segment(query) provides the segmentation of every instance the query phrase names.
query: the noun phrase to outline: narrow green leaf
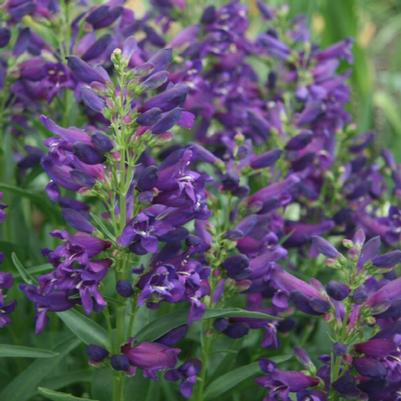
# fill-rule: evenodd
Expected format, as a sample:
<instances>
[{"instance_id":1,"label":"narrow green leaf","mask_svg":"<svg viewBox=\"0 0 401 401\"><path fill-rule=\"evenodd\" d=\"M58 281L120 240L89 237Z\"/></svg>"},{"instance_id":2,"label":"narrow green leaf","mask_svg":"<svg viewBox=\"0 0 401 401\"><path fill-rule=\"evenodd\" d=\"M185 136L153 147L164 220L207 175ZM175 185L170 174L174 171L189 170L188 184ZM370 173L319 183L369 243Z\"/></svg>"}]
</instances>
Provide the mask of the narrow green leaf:
<instances>
[{"instance_id":1,"label":"narrow green leaf","mask_svg":"<svg viewBox=\"0 0 401 401\"><path fill-rule=\"evenodd\" d=\"M49 399L53 401L96 401L96 400L85 398L73 396L73 395L65 393L52 390L47 388L41 387L39 387L38 390L39 393Z\"/></svg>"},{"instance_id":2,"label":"narrow green leaf","mask_svg":"<svg viewBox=\"0 0 401 401\"><path fill-rule=\"evenodd\" d=\"M45 349L33 348L24 346L20 346L5 344L0 344L0 358L5 358L9 357L16 358L53 358L59 354Z\"/></svg>"},{"instance_id":3,"label":"narrow green leaf","mask_svg":"<svg viewBox=\"0 0 401 401\"><path fill-rule=\"evenodd\" d=\"M262 312L252 311L247 310L240 308L217 308L211 309L206 311L204 315L203 319L206 319L222 317L234 317L253 318L257 319L276 320L280 320L281 318L277 316L270 315Z\"/></svg>"},{"instance_id":4,"label":"narrow green leaf","mask_svg":"<svg viewBox=\"0 0 401 401\"><path fill-rule=\"evenodd\" d=\"M187 310L182 312L178 312L170 313L154 320L147 325L137 333L133 336L140 341L145 341L143 340L151 341L155 340L159 338L173 329L180 326L185 324L188 318L188 314Z\"/></svg>"},{"instance_id":5,"label":"narrow green leaf","mask_svg":"<svg viewBox=\"0 0 401 401\"><path fill-rule=\"evenodd\" d=\"M150 341L156 340L173 329L185 324L188 319L188 311L179 311L181 312L176 312L165 315L152 321L138 332L134 333L134 337L141 341L147 340ZM220 317L243 317L259 319L278 320L281 318L260 312L250 311L239 308L217 308L215 309L211 309L205 312L203 319L212 319Z\"/></svg>"},{"instance_id":6,"label":"narrow green leaf","mask_svg":"<svg viewBox=\"0 0 401 401\"><path fill-rule=\"evenodd\" d=\"M86 344L95 344L103 346L106 348L110 349L110 345L108 336L106 330L97 323L79 312L72 309L67 311L57 313L57 314L67 327L79 338Z\"/></svg>"},{"instance_id":7,"label":"narrow green leaf","mask_svg":"<svg viewBox=\"0 0 401 401\"><path fill-rule=\"evenodd\" d=\"M79 370L71 372L63 372L63 373L45 380L43 382L43 387L49 388L55 390L57 390L75 383L82 383L91 382L93 373L90 369L85 369L83 370Z\"/></svg>"},{"instance_id":8,"label":"narrow green leaf","mask_svg":"<svg viewBox=\"0 0 401 401\"><path fill-rule=\"evenodd\" d=\"M243 366L233 370L221 376L212 382L207 388L205 394L205 400L216 400L220 396L237 385L243 381L252 377L260 372L259 362L255 362L250 364Z\"/></svg>"},{"instance_id":9,"label":"narrow green leaf","mask_svg":"<svg viewBox=\"0 0 401 401\"><path fill-rule=\"evenodd\" d=\"M12 380L0 393L0 400L15 401L26 401L32 398L37 391L38 386L44 378L48 377L57 367L60 363L64 363L66 355L67 355L80 344L79 340L69 338L63 341L52 350L55 352L60 354L57 357L49 359L38 359L33 362L23 371Z\"/></svg>"},{"instance_id":10,"label":"narrow green leaf","mask_svg":"<svg viewBox=\"0 0 401 401\"><path fill-rule=\"evenodd\" d=\"M15 253L14 252L11 254L11 258L16 269L18 270L19 274L24 281L29 284L33 284L35 282L35 278L30 274L21 262Z\"/></svg>"}]
</instances>

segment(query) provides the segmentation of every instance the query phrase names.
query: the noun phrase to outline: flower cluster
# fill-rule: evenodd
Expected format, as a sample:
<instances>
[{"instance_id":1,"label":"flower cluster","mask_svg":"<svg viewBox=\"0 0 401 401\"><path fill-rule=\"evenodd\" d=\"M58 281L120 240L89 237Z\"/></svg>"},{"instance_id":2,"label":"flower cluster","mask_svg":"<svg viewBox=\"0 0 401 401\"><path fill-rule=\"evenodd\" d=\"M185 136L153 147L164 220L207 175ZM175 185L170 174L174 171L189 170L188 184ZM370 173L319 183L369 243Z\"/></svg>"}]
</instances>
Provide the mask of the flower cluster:
<instances>
[{"instance_id":1,"label":"flower cluster","mask_svg":"<svg viewBox=\"0 0 401 401\"><path fill-rule=\"evenodd\" d=\"M44 173L48 178L46 194L60 208L65 227L50 234L62 243L54 249L43 249L52 269L19 286L36 308L36 333L45 329L49 313L83 309L85 325L91 319L108 327L86 349L90 365L110 368L114 378L113 401L123 401L125 381L140 369L144 378L177 382L184 398L206 399L211 381L216 350L221 342L253 344L248 363L261 366L257 389L265 401L332 401L341 398L375 401L396 400L400 393L401 287L397 265L401 263L400 238L400 167L387 148L378 153L373 132L358 133L346 108L350 98L347 69L352 62L352 39L346 39L325 49L312 42L304 17L289 18L286 9L273 9L257 0L260 22L257 33L252 28L246 5L237 0L208 6L192 15L184 0L151 1L153 9L140 18L122 1L110 1L102 5L80 4L73 10L69 1L6 1L7 18L0 32L0 46L6 49L0 59L0 81L15 143L20 177ZM0 272L0 326L6 325L15 303L5 303L3 291L11 286L12 275ZM298 343L297 336L305 331L301 344L306 350L319 326L329 333L324 350L311 349L311 357ZM35 117L34 132L45 137L43 143L24 140L30 135L23 132ZM294 354L302 366L297 371L296 362L277 363L275 357L291 352L295 344ZM157 317L147 326L141 320L141 313Z\"/></svg>"}]
</instances>

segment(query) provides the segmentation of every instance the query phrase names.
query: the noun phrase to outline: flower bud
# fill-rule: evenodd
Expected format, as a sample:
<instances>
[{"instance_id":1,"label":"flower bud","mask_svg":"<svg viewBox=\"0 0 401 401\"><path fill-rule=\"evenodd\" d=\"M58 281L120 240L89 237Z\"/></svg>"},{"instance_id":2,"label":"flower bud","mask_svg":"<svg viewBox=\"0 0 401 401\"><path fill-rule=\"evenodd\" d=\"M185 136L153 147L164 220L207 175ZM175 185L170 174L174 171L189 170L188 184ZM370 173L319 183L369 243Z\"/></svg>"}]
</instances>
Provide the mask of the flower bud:
<instances>
[{"instance_id":1,"label":"flower bud","mask_svg":"<svg viewBox=\"0 0 401 401\"><path fill-rule=\"evenodd\" d=\"M107 350L100 346L92 344L91 344L86 347L86 352L89 358L90 363L95 364L102 362L109 354Z\"/></svg>"},{"instance_id":2,"label":"flower bud","mask_svg":"<svg viewBox=\"0 0 401 401\"><path fill-rule=\"evenodd\" d=\"M125 355L113 355L111 358L111 364L114 369L118 371L128 371L130 367L130 365L128 357Z\"/></svg>"},{"instance_id":3,"label":"flower bud","mask_svg":"<svg viewBox=\"0 0 401 401\"><path fill-rule=\"evenodd\" d=\"M119 280L116 285L116 290L119 295L123 297L127 298L133 295L133 290L131 282L128 280Z\"/></svg>"},{"instance_id":4,"label":"flower bud","mask_svg":"<svg viewBox=\"0 0 401 401\"><path fill-rule=\"evenodd\" d=\"M349 287L342 283L337 281L330 281L326 288L327 294L332 298L335 300L340 301L344 300L348 295L349 295L350 291Z\"/></svg>"}]
</instances>

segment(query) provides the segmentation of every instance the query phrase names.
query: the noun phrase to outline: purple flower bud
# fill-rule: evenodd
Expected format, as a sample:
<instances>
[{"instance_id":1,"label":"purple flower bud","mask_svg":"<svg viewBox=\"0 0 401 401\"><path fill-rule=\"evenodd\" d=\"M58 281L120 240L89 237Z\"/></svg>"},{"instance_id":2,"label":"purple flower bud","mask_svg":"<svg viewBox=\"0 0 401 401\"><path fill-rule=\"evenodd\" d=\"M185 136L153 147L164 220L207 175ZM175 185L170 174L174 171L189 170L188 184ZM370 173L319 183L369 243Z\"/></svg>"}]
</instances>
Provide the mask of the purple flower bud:
<instances>
[{"instance_id":1,"label":"purple flower bud","mask_svg":"<svg viewBox=\"0 0 401 401\"><path fill-rule=\"evenodd\" d=\"M334 350L335 354L341 356L346 354L347 352L347 346L344 344L339 343L335 343L334 346Z\"/></svg>"},{"instance_id":2,"label":"purple flower bud","mask_svg":"<svg viewBox=\"0 0 401 401\"><path fill-rule=\"evenodd\" d=\"M249 325L243 322L234 322L236 323L229 324L229 326L224 330L224 334L231 338L236 339L242 338L244 336L248 334L249 330Z\"/></svg>"},{"instance_id":3,"label":"purple flower bud","mask_svg":"<svg viewBox=\"0 0 401 401\"><path fill-rule=\"evenodd\" d=\"M163 115L161 119L154 125L153 125L151 129L153 134L158 135L156 134L161 134L167 131L173 127L179 120L181 115L182 109L178 108L176 108L172 110Z\"/></svg>"},{"instance_id":4,"label":"purple flower bud","mask_svg":"<svg viewBox=\"0 0 401 401\"><path fill-rule=\"evenodd\" d=\"M208 150L204 147L198 144L194 143L189 146L189 149L192 151L193 155L192 160L199 160L207 163L214 164L220 162L221 160Z\"/></svg>"},{"instance_id":5,"label":"purple flower bud","mask_svg":"<svg viewBox=\"0 0 401 401\"><path fill-rule=\"evenodd\" d=\"M12 287L14 279L13 278L12 274L7 272L0 272L0 289L8 289Z\"/></svg>"},{"instance_id":6,"label":"purple flower bud","mask_svg":"<svg viewBox=\"0 0 401 401\"><path fill-rule=\"evenodd\" d=\"M374 258L378 255L380 251L381 243L380 236L377 236L370 239L364 244L357 264L358 268L362 268L364 264L368 262Z\"/></svg>"},{"instance_id":7,"label":"purple flower bud","mask_svg":"<svg viewBox=\"0 0 401 401\"><path fill-rule=\"evenodd\" d=\"M317 251L325 256L335 259L341 256L341 254L337 250L331 243L319 236L312 236L312 245Z\"/></svg>"},{"instance_id":8,"label":"purple flower bud","mask_svg":"<svg viewBox=\"0 0 401 401\"><path fill-rule=\"evenodd\" d=\"M253 169L258 169L262 168L269 167L275 164L276 162L280 157L282 153L282 151L278 149L274 149L272 150L267 152L263 154L258 156L254 156L251 160L250 165Z\"/></svg>"},{"instance_id":9,"label":"purple flower bud","mask_svg":"<svg viewBox=\"0 0 401 401\"><path fill-rule=\"evenodd\" d=\"M217 318L213 323L214 328L218 331L220 332L224 332L228 327L229 326L229 322L227 319L221 318Z\"/></svg>"},{"instance_id":10,"label":"purple flower bud","mask_svg":"<svg viewBox=\"0 0 401 401\"><path fill-rule=\"evenodd\" d=\"M186 335L188 331L188 326L186 325L182 325L170 331L166 334L156 340L156 342L164 345L169 347L173 346L183 339Z\"/></svg>"},{"instance_id":11,"label":"purple flower bud","mask_svg":"<svg viewBox=\"0 0 401 401\"><path fill-rule=\"evenodd\" d=\"M111 358L111 364L113 368L114 369L118 371L123 371L127 372L129 370L130 366L129 360L127 356L125 355L113 355Z\"/></svg>"},{"instance_id":12,"label":"purple flower bud","mask_svg":"<svg viewBox=\"0 0 401 401\"><path fill-rule=\"evenodd\" d=\"M148 126L150 126L156 123L159 119L161 117L162 111L160 108L155 107L148 110L143 113L140 114L136 121L139 125Z\"/></svg>"},{"instance_id":13,"label":"purple flower bud","mask_svg":"<svg viewBox=\"0 0 401 401\"><path fill-rule=\"evenodd\" d=\"M91 89L88 87L84 86L82 87L81 88L80 93L82 100L86 106L98 113L101 113L105 107L105 103L104 99L99 96Z\"/></svg>"},{"instance_id":14,"label":"purple flower bud","mask_svg":"<svg viewBox=\"0 0 401 401\"><path fill-rule=\"evenodd\" d=\"M137 183L137 187L139 191L143 192L152 190L155 186L158 180L158 168L155 166L148 166L140 172Z\"/></svg>"},{"instance_id":15,"label":"purple flower bud","mask_svg":"<svg viewBox=\"0 0 401 401\"><path fill-rule=\"evenodd\" d=\"M286 151L295 151L300 150L304 148L312 141L313 137L313 136L312 132L308 131L304 131L292 138L288 141L285 147Z\"/></svg>"},{"instance_id":16,"label":"purple flower bud","mask_svg":"<svg viewBox=\"0 0 401 401\"><path fill-rule=\"evenodd\" d=\"M162 344L148 342L144 342L140 344L125 350L125 352L131 364L142 369L160 369L173 368L177 362L177 356L180 352L180 349L175 348L171 348Z\"/></svg>"},{"instance_id":17,"label":"purple flower bud","mask_svg":"<svg viewBox=\"0 0 401 401\"><path fill-rule=\"evenodd\" d=\"M103 54L111 42L112 38L113 37L109 34L105 34L95 41L85 52L81 57L82 59L83 60L87 62L97 58Z\"/></svg>"},{"instance_id":18,"label":"purple flower bud","mask_svg":"<svg viewBox=\"0 0 401 401\"><path fill-rule=\"evenodd\" d=\"M382 255L374 257L372 260L373 265L377 267L384 268L390 268L401 262L401 251L399 250L394 250L396 251L391 251Z\"/></svg>"},{"instance_id":19,"label":"purple flower bud","mask_svg":"<svg viewBox=\"0 0 401 401\"><path fill-rule=\"evenodd\" d=\"M396 350L396 346L392 340L385 338L374 338L367 341L367 342L355 344L354 348L357 352L365 354L367 356L375 358L380 358L390 354Z\"/></svg>"},{"instance_id":20,"label":"purple flower bud","mask_svg":"<svg viewBox=\"0 0 401 401\"><path fill-rule=\"evenodd\" d=\"M134 292L131 282L128 280L119 280L116 285L116 290L119 295L123 297L128 298L132 296Z\"/></svg>"},{"instance_id":21,"label":"purple flower bud","mask_svg":"<svg viewBox=\"0 0 401 401\"><path fill-rule=\"evenodd\" d=\"M94 29L98 29L110 26L121 14L124 8L120 7L112 7L105 5L103 5L98 7L87 16L86 21L91 24Z\"/></svg>"},{"instance_id":22,"label":"purple flower bud","mask_svg":"<svg viewBox=\"0 0 401 401\"><path fill-rule=\"evenodd\" d=\"M6 28L2 27L0 29L0 48L6 47L9 42L11 37L11 35L10 30Z\"/></svg>"},{"instance_id":23,"label":"purple flower bud","mask_svg":"<svg viewBox=\"0 0 401 401\"><path fill-rule=\"evenodd\" d=\"M89 217L87 213L69 208L63 208L62 213L64 220L71 226L77 230L83 232L87 233L91 233L94 231L94 227L89 221Z\"/></svg>"},{"instance_id":24,"label":"purple flower bud","mask_svg":"<svg viewBox=\"0 0 401 401\"><path fill-rule=\"evenodd\" d=\"M105 160L105 156L101 153L95 148L90 145L82 143L76 143L73 147L73 152L78 158L78 159L87 164L92 165L103 163Z\"/></svg>"},{"instance_id":25,"label":"purple flower bud","mask_svg":"<svg viewBox=\"0 0 401 401\"><path fill-rule=\"evenodd\" d=\"M145 90L151 90L156 89L163 85L168 81L169 75L167 71L159 71L152 74L145 80L141 83L141 87Z\"/></svg>"},{"instance_id":26,"label":"purple flower bud","mask_svg":"<svg viewBox=\"0 0 401 401\"><path fill-rule=\"evenodd\" d=\"M165 69L168 67L172 60L172 49L170 48L166 48L158 51L146 62L154 67L154 71L160 71ZM167 76L168 77L168 74L165 70L164 72Z\"/></svg>"},{"instance_id":27,"label":"purple flower bud","mask_svg":"<svg viewBox=\"0 0 401 401\"><path fill-rule=\"evenodd\" d=\"M257 113L253 111L248 111L247 115L248 119L248 122L253 130L262 138L266 139L267 138L270 131L270 125L269 123L264 117Z\"/></svg>"},{"instance_id":28,"label":"purple flower bud","mask_svg":"<svg viewBox=\"0 0 401 401\"><path fill-rule=\"evenodd\" d=\"M234 255L229 257L222 263L222 267L227 271L228 276L234 279L239 280L247 278L250 275L251 271L249 268L249 260L243 253L238 255Z\"/></svg>"},{"instance_id":29,"label":"purple flower bud","mask_svg":"<svg viewBox=\"0 0 401 401\"><path fill-rule=\"evenodd\" d=\"M257 0L257 6L264 19L269 20L271 20L273 17L273 13L263 0Z\"/></svg>"},{"instance_id":30,"label":"purple flower bud","mask_svg":"<svg viewBox=\"0 0 401 401\"><path fill-rule=\"evenodd\" d=\"M75 56L69 56L68 59L68 65L72 72L72 73L77 80L89 84L95 82L105 83L106 81L104 76L97 70L84 61L79 58Z\"/></svg>"},{"instance_id":31,"label":"purple flower bud","mask_svg":"<svg viewBox=\"0 0 401 401\"><path fill-rule=\"evenodd\" d=\"M86 347L86 352L88 356L90 363L96 364L102 362L109 354L109 352L105 349L104 348L97 345L96 345L91 344Z\"/></svg>"},{"instance_id":32,"label":"purple flower bud","mask_svg":"<svg viewBox=\"0 0 401 401\"><path fill-rule=\"evenodd\" d=\"M340 301L344 299L349 295L350 291L349 287L342 283L337 281L330 281L327 286L326 289L328 295L335 300Z\"/></svg>"},{"instance_id":33,"label":"purple flower bud","mask_svg":"<svg viewBox=\"0 0 401 401\"><path fill-rule=\"evenodd\" d=\"M206 24L204 25L210 24L215 20L216 16L216 9L213 5L206 7L205 10L204 10L200 20L202 24Z\"/></svg>"},{"instance_id":34,"label":"purple flower bud","mask_svg":"<svg viewBox=\"0 0 401 401\"><path fill-rule=\"evenodd\" d=\"M362 358L357 358L353 359L353 365L359 374L369 377L376 378L380 378L386 376L387 370L383 363L376 359L367 357Z\"/></svg>"},{"instance_id":35,"label":"purple flower bud","mask_svg":"<svg viewBox=\"0 0 401 401\"><path fill-rule=\"evenodd\" d=\"M113 148L113 144L109 137L104 134L100 132L96 132L96 133L92 135L91 140L92 143L99 152L104 153L110 152Z\"/></svg>"},{"instance_id":36,"label":"purple flower bud","mask_svg":"<svg viewBox=\"0 0 401 401\"><path fill-rule=\"evenodd\" d=\"M368 296L368 294L366 288L363 286L359 286L354 292L352 296L352 301L359 305L365 302Z\"/></svg>"},{"instance_id":37,"label":"purple flower bud","mask_svg":"<svg viewBox=\"0 0 401 401\"><path fill-rule=\"evenodd\" d=\"M188 90L188 86L184 84L177 84L171 88L151 98L144 103L143 107L145 111L155 107L160 109L165 112L181 106L182 106L185 100Z\"/></svg>"}]
</instances>

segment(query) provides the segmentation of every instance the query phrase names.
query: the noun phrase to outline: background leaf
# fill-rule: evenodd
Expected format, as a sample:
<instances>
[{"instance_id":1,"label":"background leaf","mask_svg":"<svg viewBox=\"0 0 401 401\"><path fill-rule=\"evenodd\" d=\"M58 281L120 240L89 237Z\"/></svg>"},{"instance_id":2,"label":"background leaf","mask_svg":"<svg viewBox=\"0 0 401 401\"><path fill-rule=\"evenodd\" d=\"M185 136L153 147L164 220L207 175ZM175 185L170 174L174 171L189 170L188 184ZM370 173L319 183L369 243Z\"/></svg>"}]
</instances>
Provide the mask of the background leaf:
<instances>
[{"instance_id":1,"label":"background leaf","mask_svg":"<svg viewBox=\"0 0 401 401\"><path fill-rule=\"evenodd\" d=\"M93 344L100 345L110 350L110 345L108 336L106 330L101 326L97 323L79 312L73 309L66 311L57 313L57 314L67 327L80 339L87 344Z\"/></svg>"},{"instance_id":2,"label":"background leaf","mask_svg":"<svg viewBox=\"0 0 401 401\"><path fill-rule=\"evenodd\" d=\"M69 394L56 391L47 388L41 387L39 387L38 390L39 393L49 399L53 401L98 401L96 400L86 398L78 397Z\"/></svg>"},{"instance_id":3,"label":"background leaf","mask_svg":"<svg viewBox=\"0 0 401 401\"><path fill-rule=\"evenodd\" d=\"M53 351L60 353L57 357L50 359L39 359L35 361L12 380L0 393L0 400L15 401L28 401L36 392L38 386L44 378L48 377L57 366L59 364L65 362L65 357L80 344L79 340L70 338L57 345Z\"/></svg>"},{"instance_id":4,"label":"background leaf","mask_svg":"<svg viewBox=\"0 0 401 401\"><path fill-rule=\"evenodd\" d=\"M0 344L0 358L12 357L13 358L52 358L60 354L44 349L33 348L24 346L11 345L7 344Z\"/></svg>"}]
</instances>

